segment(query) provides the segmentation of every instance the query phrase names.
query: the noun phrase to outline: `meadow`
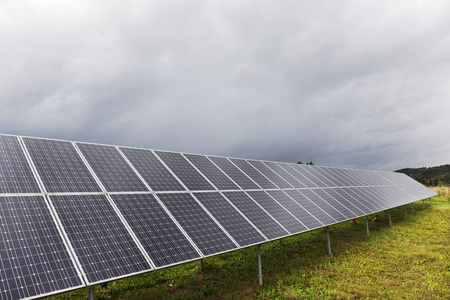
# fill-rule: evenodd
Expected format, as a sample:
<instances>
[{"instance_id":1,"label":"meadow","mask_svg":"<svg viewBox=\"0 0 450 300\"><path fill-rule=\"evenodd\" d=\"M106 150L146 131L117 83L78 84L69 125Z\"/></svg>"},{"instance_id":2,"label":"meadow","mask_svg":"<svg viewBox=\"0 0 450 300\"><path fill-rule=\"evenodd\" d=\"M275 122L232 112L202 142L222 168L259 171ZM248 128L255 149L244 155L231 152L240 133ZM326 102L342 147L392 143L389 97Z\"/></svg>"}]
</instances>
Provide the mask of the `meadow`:
<instances>
[{"instance_id":1,"label":"meadow","mask_svg":"<svg viewBox=\"0 0 450 300\"><path fill-rule=\"evenodd\" d=\"M403 206L391 210L392 227L389 227L387 212L377 213L377 221L369 221L370 237L366 236L365 218L358 218L355 226L352 222L346 222L330 227L331 237L332 256L328 255L326 234L320 229L278 241L267 243L261 246L263 279L263 286L258 286L257 253L257 246L210 258L204 260L204 268L200 270L199 261L117 281L95 287L95 299L357 299L450 299L450 196L448 187L436 189L440 196L432 197L432 204L428 201L414 203L415 215L412 214L411 204L407 206L408 216L406 220ZM87 288L59 295L48 299L87 299Z\"/></svg>"}]
</instances>

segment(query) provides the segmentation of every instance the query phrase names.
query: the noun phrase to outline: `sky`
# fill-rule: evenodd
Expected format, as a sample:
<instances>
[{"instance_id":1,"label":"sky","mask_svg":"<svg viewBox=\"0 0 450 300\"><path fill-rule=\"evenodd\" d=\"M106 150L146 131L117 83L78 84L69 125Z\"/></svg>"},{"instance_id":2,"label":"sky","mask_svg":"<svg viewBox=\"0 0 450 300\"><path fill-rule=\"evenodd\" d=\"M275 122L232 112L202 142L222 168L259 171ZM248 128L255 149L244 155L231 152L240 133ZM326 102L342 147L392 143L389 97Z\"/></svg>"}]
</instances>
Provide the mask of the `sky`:
<instances>
[{"instance_id":1,"label":"sky","mask_svg":"<svg viewBox=\"0 0 450 300\"><path fill-rule=\"evenodd\" d=\"M17 1L1 0L0 5L0 127L1 133L196 153L286 162L311 161L319 165L378 170L394 170L407 167L437 166L450 163L450 32L450 1L283 1L196 1L82 1Z\"/></svg>"}]
</instances>

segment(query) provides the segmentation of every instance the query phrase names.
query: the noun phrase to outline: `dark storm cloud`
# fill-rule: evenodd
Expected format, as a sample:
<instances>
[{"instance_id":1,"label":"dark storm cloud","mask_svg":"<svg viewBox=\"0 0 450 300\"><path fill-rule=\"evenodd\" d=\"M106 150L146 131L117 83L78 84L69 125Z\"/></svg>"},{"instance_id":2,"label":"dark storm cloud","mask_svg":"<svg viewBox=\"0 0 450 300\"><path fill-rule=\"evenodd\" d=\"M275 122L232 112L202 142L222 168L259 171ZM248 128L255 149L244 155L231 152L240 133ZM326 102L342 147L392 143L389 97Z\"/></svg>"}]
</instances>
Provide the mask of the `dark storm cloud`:
<instances>
[{"instance_id":1,"label":"dark storm cloud","mask_svg":"<svg viewBox=\"0 0 450 300\"><path fill-rule=\"evenodd\" d=\"M448 129L450 63L447 58L450 48L449 20L445 14L450 7L446 2L384 1L371 2L353 1L329 1L313 3L306 1L226 1L153 2L145 1L79 1L69 4L56 1L19 3L8 1L0 5L1 72L0 77L0 132L46 137L241 157L295 162L301 160L326 165L389 170L410 166L428 166L449 163L450 142L445 134Z\"/></svg>"}]
</instances>

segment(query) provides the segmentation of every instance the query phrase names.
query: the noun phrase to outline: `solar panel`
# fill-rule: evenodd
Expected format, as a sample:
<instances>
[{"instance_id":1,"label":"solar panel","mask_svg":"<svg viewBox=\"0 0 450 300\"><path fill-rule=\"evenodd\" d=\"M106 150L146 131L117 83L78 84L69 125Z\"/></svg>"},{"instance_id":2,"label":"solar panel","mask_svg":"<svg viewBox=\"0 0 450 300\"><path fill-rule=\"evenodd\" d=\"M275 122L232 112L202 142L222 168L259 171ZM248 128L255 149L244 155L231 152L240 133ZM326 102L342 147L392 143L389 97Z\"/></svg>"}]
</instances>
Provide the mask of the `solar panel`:
<instances>
[{"instance_id":1,"label":"solar panel","mask_svg":"<svg viewBox=\"0 0 450 300\"><path fill-rule=\"evenodd\" d=\"M260 189L260 187L256 184L246 175L226 158L209 156L210 159L223 171L235 182L243 189Z\"/></svg>"},{"instance_id":2,"label":"solar panel","mask_svg":"<svg viewBox=\"0 0 450 300\"><path fill-rule=\"evenodd\" d=\"M292 186L295 188L302 188L307 187L289 173L275 162L264 162L267 166L281 177Z\"/></svg>"},{"instance_id":3,"label":"solar panel","mask_svg":"<svg viewBox=\"0 0 450 300\"><path fill-rule=\"evenodd\" d=\"M246 246L266 241L266 239L256 230L252 224L235 209L220 193L214 192L208 192L206 193L194 193L195 197L203 204L214 217L227 231L240 246Z\"/></svg>"},{"instance_id":4,"label":"solar panel","mask_svg":"<svg viewBox=\"0 0 450 300\"><path fill-rule=\"evenodd\" d=\"M318 228L323 227L323 224L318 221L315 217L290 197L284 192L275 190L266 192L271 195L279 203L288 210L310 230Z\"/></svg>"},{"instance_id":5,"label":"solar panel","mask_svg":"<svg viewBox=\"0 0 450 300\"><path fill-rule=\"evenodd\" d=\"M349 212L342 213L346 216L346 217L351 218L363 216L365 215L364 210L368 209L364 207L357 201L352 201L351 197L345 196L344 197L345 193L340 193L338 192L338 188L333 188L331 189L327 189L323 191L330 196L342 206L346 208Z\"/></svg>"},{"instance_id":6,"label":"solar panel","mask_svg":"<svg viewBox=\"0 0 450 300\"><path fill-rule=\"evenodd\" d=\"M308 166L298 165L298 168L302 168L307 172L308 172L314 177L318 179L317 183L318 182L321 182L322 184L323 185L317 184L320 188L322 186L325 187L333 187L338 186L331 180L329 180L328 176L324 176L323 172L320 171L318 167L314 166Z\"/></svg>"},{"instance_id":7,"label":"solar panel","mask_svg":"<svg viewBox=\"0 0 450 300\"><path fill-rule=\"evenodd\" d=\"M278 187L269 180L250 164L245 160L241 159L230 159L232 162L248 176L256 182L261 188L266 189L277 189Z\"/></svg>"},{"instance_id":8,"label":"solar panel","mask_svg":"<svg viewBox=\"0 0 450 300\"><path fill-rule=\"evenodd\" d=\"M247 160L248 164L249 163L260 172L265 176L272 182L275 184L280 188L292 188L294 187L287 182L271 169L261 161Z\"/></svg>"},{"instance_id":9,"label":"solar panel","mask_svg":"<svg viewBox=\"0 0 450 300\"><path fill-rule=\"evenodd\" d=\"M156 267L161 267L176 264L201 257L197 251L171 218L161 206L153 195L149 194L118 194L110 196L141 243Z\"/></svg>"},{"instance_id":10,"label":"solar panel","mask_svg":"<svg viewBox=\"0 0 450 300\"><path fill-rule=\"evenodd\" d=\"M107 191L112 192L143 191L149 191L133 170L115 147L102 145L81 143L76 143L76 144Z\"/></svg>"},{"instance_id":11,"label":"solar panel","mask_svg":"<svg viewBox=\"0 0 450 300\"><path fill-rule=\"evenodd\" d=\"M0 135L0 194L25 193L42 193L33 174L23 151L17 136Z\"/></svg>"},{"instance_id":12,"label":"solar panel","mask_svg":"<svg viewBox=\"0 0 450 300\"><path fill-rule=\"evenodd\" d=\"M353 212L358 215L361 211L365 216L375 210L373 206L369 206L366 202L360 200L353 197L347 193L348 188L334 188L336 189L331 189L331 191L326 191L329 193L336 199L349 208L353 206L357 208L357 210L352 209ZM347 205L345 201L349 201Z\"/></svg>"},{"instance_id":13,"label":"solar panel","mask_svg":"<svg viewBox=\"0 0 450 300\"><path fill-rule=\"evenodd\" d=\"M334 219L339 220L351 219L356 217L356 214L352 212L349 208L343 205L327 192L327 191L331 189L324 190L318 189L316 189L312 192L318 196L335 210L340 213L338 214L332 214L330 210L329 213ZM311 197L308 198L314 201ZM340 217L343 216L344 218Z\"/></svg>"},{"instance_id":14,"label":"solar panel","mask_svg":"<svg viewBox=\"0 0 450 300\"><path fill-rule=\"evenodd\" d=\"M287 210L276 201L268 194L264 191L251 191L247 194L262 207L276 220L287 230L292 234L303 232L308 229Z\"/></svg>"},{"instance_id":15,"label":"solar panel","mask_svg":"<svg viewBox=\"0 0 450 300\"><path fill-rule=\"evenodd\" d=\"M58 229L43 196L12 196L10 197L0 197L0 299L16 299L56 293L85 286L78 272Z\"/></svg>"},{"instance_id":16,"label":"solar panel","mask_svg":"<svg viewBox=\"0 0 450 300\"><path fill-rule=\"evenodd\" d=\"M197 190L217 190L188 162L180 153L157 151L155 151L156 155L160 157L162 160L174 173L184 184L190 191Z\"/></svg>"},{"instance_id":17,"label":"solar panel","mask_svg":"<svg viewBox=\"0 0 450 300\"><path fill-rule=\"evenodd\" d=\"M189 193L175 193L173 194L159 194L158 196L166 207L180 224L184 230L190 237L205 256L216 254L236 249L237 247L233 242Z\"/></svg>"},{"instance_id":18,"label":"solar panel","mask_svg":"<svg viewBox=\"0 0 450 300\"><path fill-rule=\"evenodd\" d=\"M208 156L64 141L12 136L0 134L0 299L34 298L92 285L199 259L307 231L432 197L436 194L404 174L389 172L357 170Z\"/></svg>"},{"instance_id":19,"label":"solar panel","mask_svg":"<svg viewBox=\"0 0 450 300\"><path fill-rule=\"evenodd\" d=\"M295 201L324 225L328 225L336 223L336 220L334 219L327 213L321 208L310 200L304 195L297 190L285 190L284 192L287 194Z\"/></svg>"},{"instance_id":20,"label":"solar panel","mask_svg":"<svg viewBox=\"0 0 450 300\"><path fill-rule=\"evenodd\" d=\"M123 223L109 202L106 196L102 195L60 195L49 197L58 215L59 219L77 258L88 283L92 284L153 270Z\"/></svg>"},{"instance_id":21,"label":"solar panel","mask_svg":"<svg viewBox=\"0 0 450 300\"><path fill-rule=\"evenodd\" d=\"M102 192L102 191L78 154L71 142L64 141L30 138L22 138L23 141L33 161L40 178L47 192L51 193L78 192Z\"/></svg>"},{"instance_id":22,"label":"solar panel","mask_svg":"<svg viewBox=\"0 0 450 300\"><path fill-rule=\"evenodd\" d=\"M184 191L185 189L180 183L156 156L152 151L143 149L129 148L120 147L121 152L123 153L145 181L149 185L153 191Z\"/></svg>"},{"instance_id":23,"label":"solar panel","mask_svg":"<svg viewBox=\"0 0 450 300\"><path fill-rule=\"evenodd\" d=\"M292 166L295 164L282 163L278 163L278 165L304 185L306 187L317 187L317 185L311 181L308 177L306 177L297 171L295 167Z\"/></svg>"},{"instance_id":24,"label":"solar panel","mask_svg":"<svg viewBox=\"0 0 450 300\"><path fill-rule=\"evenodd\" d=\"M246 216L269 240L279 238L288 235L288 232L283 228L269 215L249 197L246 193L242 192L226 192L222 194L224 194L226 198Z\"/></svg>"},{"instance_id":25,"label":"solar panel","mask_svg":"<svg viewBox=\"0 0 450 300\"><path fill-rule=\"evenodd\" d=\"M338 176L334 177L336 176L330 172L330 171L325 168L327 167L315 166L310 166L310 167L327 180L333 184L328 186L330 187L335 186L345 186Z\"/></svg>"},{"instance_id":26,"label":"solar panel","mask_svg":"<svg viewBox=\"0 0 450 300\"><path fill-rule=\"evenodd\" d=\"M239 190L240 188L231 180L213 163L205 156L201 155L185 154L185 157L205 176L220 190Z\"/></svg>"}]
</instances>

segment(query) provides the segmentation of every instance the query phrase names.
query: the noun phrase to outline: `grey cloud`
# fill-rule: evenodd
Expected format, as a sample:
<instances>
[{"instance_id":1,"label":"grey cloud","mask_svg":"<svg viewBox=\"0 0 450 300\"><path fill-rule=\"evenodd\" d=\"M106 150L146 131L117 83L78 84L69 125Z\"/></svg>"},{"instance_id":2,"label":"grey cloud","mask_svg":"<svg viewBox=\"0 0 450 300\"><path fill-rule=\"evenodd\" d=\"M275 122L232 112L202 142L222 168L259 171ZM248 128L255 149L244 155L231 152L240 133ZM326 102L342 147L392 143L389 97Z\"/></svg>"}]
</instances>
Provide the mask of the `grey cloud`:
<instances>
[{"instance_id":1,"label":"grey cloud","mask_svg":"<svg viewBox=\"0 0 450 300\"><path fill-rule=\"evenodd\" d=\"M375 3L356 1L333 2L285 1L275 3L270 1L191 1L184 3L136 1L78 1L70 5L55 1L38 4L31 2L23 4L12 1L4 4L0 16L1 60L0 87L0 124L3 132L8 133L240 157L286 161L312 161L325 165L388 170L411 166L428 166L448 163L450 142L443 137L448 125L450 68L447 57L450 49L449 21L445 14L450 5L444 2L379 1Z\"/></svg>"}]
</instances>

